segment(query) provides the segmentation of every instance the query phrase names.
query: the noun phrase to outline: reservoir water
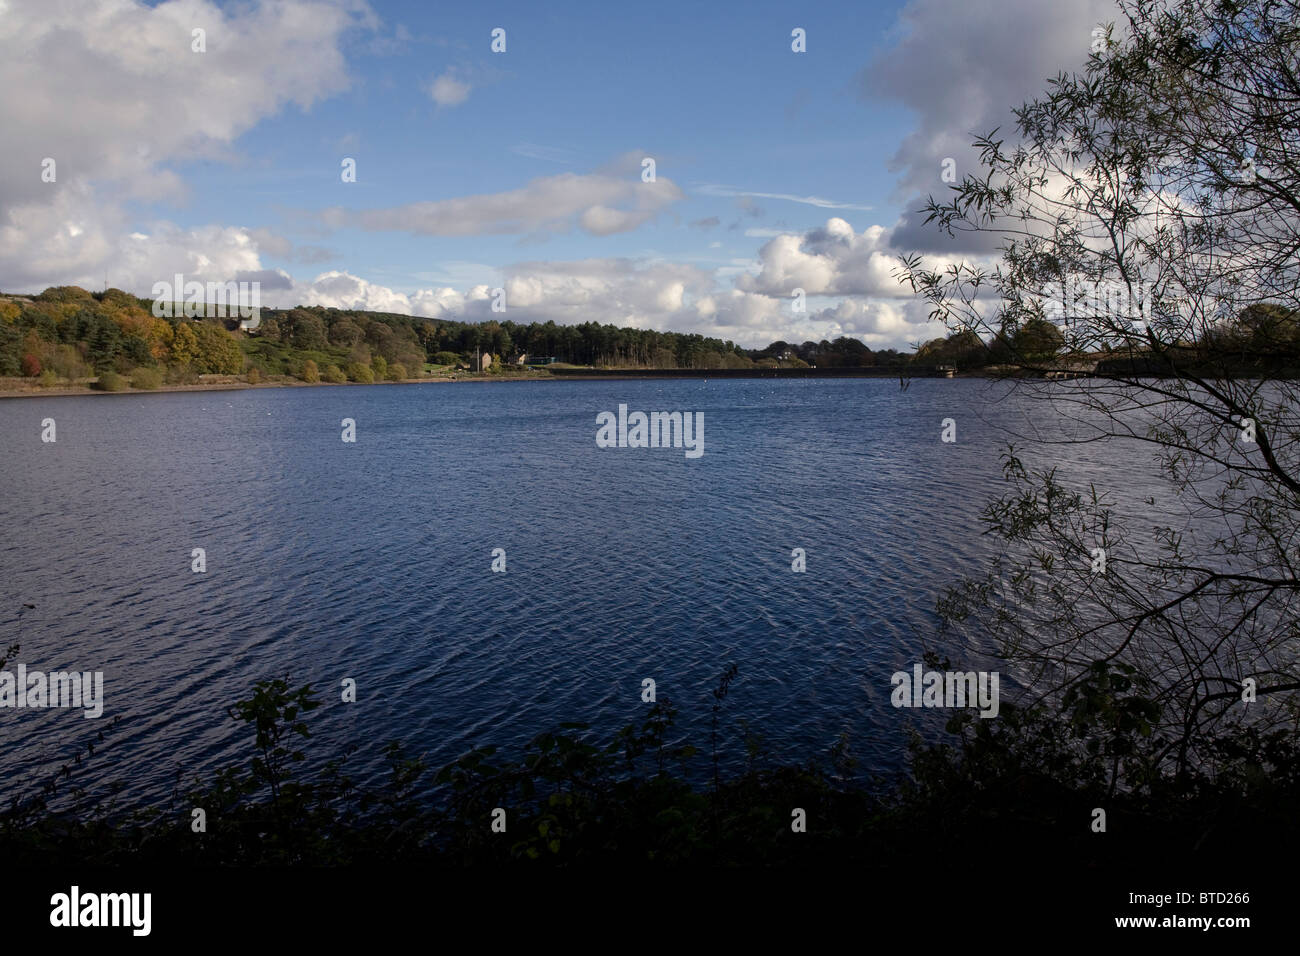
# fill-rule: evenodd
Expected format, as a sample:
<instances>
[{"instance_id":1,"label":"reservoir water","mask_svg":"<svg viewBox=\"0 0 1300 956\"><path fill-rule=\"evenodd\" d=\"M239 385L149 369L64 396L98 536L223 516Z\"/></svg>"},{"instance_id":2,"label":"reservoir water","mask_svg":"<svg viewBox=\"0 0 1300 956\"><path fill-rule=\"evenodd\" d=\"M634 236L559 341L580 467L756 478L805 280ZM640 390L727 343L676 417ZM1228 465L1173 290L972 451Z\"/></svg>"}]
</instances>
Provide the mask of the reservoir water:
<instances>
[{"instance_id":1,"label":"reservoir water","mask_svg":"<svg viewBox=\"0 0 1300 956\"><path fill-rule=\"evenodd\" d=\"M725 763L743 764L742 732L757 735L775 762L818 757L845 731L864 774L900 768L912 713L889 706L890 674L911 667L929 647L971 666L987 647L938 647L934 599L987 554L978 512L1001 485L999 452L1025 413L1005 386L981 380L864 380L527 382L328 387L27 399L0 402L0 642L22 644L11 668L104 672L104 717L87 721L78 710L0 710L0 771L6 798L41 780L114 717L122 720L77 780L93 790L117 781L127 802L165 797L176 778L210 772L248 742L224 710L261 679L280 676L321 689L325 705L310 718L320 754L357 742L354 771L361 780L382 767L378 745L396 737L439 766L479 743L514 748L563 721L587 721L605 738L646 713L640 690L646 677L679 709L678 729L705 745L712 690L729 663L740 667L726 704ZM692 460L681 449L597 448L597 416L622 404L633 410L703 413L703 454ZM1076 478L1133 481L1099 446L1074 450ZM357 703L339 699L346 677L357 681ZM939 440L945 417L957 423L956 442ZM46 418L56 420L56 442L40 440ZM494 549L504 549L505 574L492 571ZM806 572L792 571L795 548L805 551ZM348 418L355 421L356 442L340 440ZM191 570L197 548L205 553L206 571Z\"/></svg>"}]
</instances>

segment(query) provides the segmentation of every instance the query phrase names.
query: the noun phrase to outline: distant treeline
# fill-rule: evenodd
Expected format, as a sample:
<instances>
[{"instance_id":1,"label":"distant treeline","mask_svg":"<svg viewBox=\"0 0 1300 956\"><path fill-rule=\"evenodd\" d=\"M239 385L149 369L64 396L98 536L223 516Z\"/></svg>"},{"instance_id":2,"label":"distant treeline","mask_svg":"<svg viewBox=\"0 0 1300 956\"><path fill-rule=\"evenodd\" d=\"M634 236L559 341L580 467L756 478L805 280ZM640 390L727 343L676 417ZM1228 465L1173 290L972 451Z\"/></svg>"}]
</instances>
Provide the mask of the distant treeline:
<instances>
[{"instance_id":1,"label":"distant treeline","mask_svg":"<svg viewBox=\"0 0 1300 956\"><path fill-rule=\"evenodd\" d=\"M315 306L261 310L259 327L246 333L238 329L238 319L156 317L152 302L115 289L96 294L74 286L52 287L35 296L0 295L0 376L26 376L48 384L99 378L102 387L147 387L190 381L203 374L294 377L307 381L361 381L415 379L442 369L473 366L477 353L493 355L496 371L526 357L599 368L646 369L863 368L948 365L964 370L1052 359L1063 349L1062 333L1049 322L1033 319L988 343L969 330L930 340L910 354L890 349L875 351L853 338L792 343L777 341L762 349L744 349L734 343L700 335L618 327L592 322L564 327L553 322L521 324L506 320L477 323ZM1211 340L1188 345L1204 354L1300 364L1300 325L1297 314L1277 305L1250 306Z\"/></svg>"},{"instance_id":2,"label":"distant treeline","mask_svg":"<svg viewBox=\"0 0 1300 956\"><path fill-rule=\"evenodd\" d=\"M257 329L240 332L237 319L162 317L153 315L153 302L113 289L97 294L72 286L50 288L35 296L0 296L0 376L42 377L49 382L84 379L110 372L148 382L141 370L154 370L162 381L179 382L198 374L290 375L315 382L318 378L359 381L420 377L432 367L472 366L478 353L491 354L497 366L525 357L602 368L691 369L739 369L769 367L904 365L910 357L892 350L874 352L854 339L793 344L778 342L762 350L746 350L732 342L695 334L624 328L593 322L564 327L553 322L521 324L506 320L477 323L315 306L286 309L262 309Z\"/></svg>"}]
</instances>

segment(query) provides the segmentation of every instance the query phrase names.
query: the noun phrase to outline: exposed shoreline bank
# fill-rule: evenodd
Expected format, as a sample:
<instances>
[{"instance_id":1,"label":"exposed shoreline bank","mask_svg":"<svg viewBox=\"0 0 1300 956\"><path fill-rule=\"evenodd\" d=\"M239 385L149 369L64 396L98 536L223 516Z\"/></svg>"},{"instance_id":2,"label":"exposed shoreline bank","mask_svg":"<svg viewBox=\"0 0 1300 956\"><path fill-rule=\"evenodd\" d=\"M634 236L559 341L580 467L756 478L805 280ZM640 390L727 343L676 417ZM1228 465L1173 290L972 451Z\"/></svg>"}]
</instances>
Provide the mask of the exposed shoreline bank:
<instances>
[{"instance_id":1,"label":"exposed shoreline bank","mask_svg":"<svg viewBox=\"0 0 1300 956\"><path fill-rule=\"evenodd\" d=\"M236 376L211 376L222 380L176 385L164 385L154 389L127 388L119 391L102 391L90 387L88 379L73 385L43 387L28 379L0 379L0 399L39 398L96 395L123 395L277 388L302 388L324 386L458 384L469 383L716 379L877 379L890 380L927 378L1044 380L1042 376L995 367L957 371L950 377L932 368L890 369L848 367L844 368L714 369L616 369L570 368L506 375L474 375L440 376L368 383L350 382L309 382L287 378L250 384ZM1164 376L1139 370L1127 372L1127 376L1159 378ZM1095 377L1086 373L1076 377Z\"/></svg>"},{"instance_id":2,"label":"exposed shoreline bank","mask_svg":"<svg viewBox=\"0 0 1300 956\"><path fill-rule=\"evenodd\" d=\"M309 383L298 380L267 381L254 384L233 379L178 385L165 385L155 389L128 388L118 391L103 391L91 388L88 383L45 387L35 384L14 386L14 379L0 380L0 399L36 398L97 395L129 395L276 388L302 388L324 386L346 387L364 384L385 385L407 385L468 383L541 382L653 379L764 378L897 378L899 373L865 369L773 369L753 370L720 369L708 370L678 369L666 370L644 369L573 369L551 371L542 374L445 376L369 383L337 383L323 382Z\"/></svg>"}]
</instances>

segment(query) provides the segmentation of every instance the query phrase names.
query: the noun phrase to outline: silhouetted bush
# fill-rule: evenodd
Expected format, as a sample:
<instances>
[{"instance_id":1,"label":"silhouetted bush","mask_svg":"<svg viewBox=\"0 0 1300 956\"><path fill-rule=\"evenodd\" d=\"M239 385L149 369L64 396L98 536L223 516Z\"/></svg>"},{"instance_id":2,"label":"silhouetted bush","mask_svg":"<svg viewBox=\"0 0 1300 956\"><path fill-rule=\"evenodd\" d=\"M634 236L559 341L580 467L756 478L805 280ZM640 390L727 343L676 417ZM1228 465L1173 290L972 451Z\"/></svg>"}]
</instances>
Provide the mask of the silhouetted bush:
<instances>
[{"instance_id":1,"label":"silhouetted bush","mask_svg":"<svg viewBox=\"0 0 1300 956\"><path fill-rule=\"evenodd\" d=\"M959 710L948 723L949 740L911 743L911 775L898 784L855 782L844 737L819 760L743 771L699 787L699 761L717 757L714 733L708 756L678 739L675 708L665 699L649 705L642 720L602 740L576 722L536 735L513 760L480 746L436 772L395 742L383 747L389 770L384 784L361 789L345 771L355 743L313 775L302 774L310 732L307 716L323 705L316 691L275 680L256 683L252 696L229 707L228 715L248 728L250 746L239 760L178 794L173 806L121 814L101 806L74 816L49 812L48 803L83 760L76 756L36 796L12 796L0 817L0 851L11 865L82 861L236 865L399 863L532 865L574 863L879 865L921 853L984 859L1057 854L1081 863L1147 859L1196 846L1199 856L1233 854L1264 842L1277 854L1300 845L1293 809L1300 792L1300 757L1295 740L1283 734L1244 734L1217 742L1215 768L1182 779L1142 776L1142 760L1124 761L1124 779L1115 780L1113 756L1090 747L1088 721L1073 722L1061 711L1003 704L998 720ZM1151 705L1099 671L1078 699L1099 713L1131 712L1133 721L1107 724L1108 749L1139 754L1147 745L1141 714ZM1107 811L1110 839L1099 839L1089 825L1096 807ZM195 833L189 824L194 806L206 811L206 832ZM715 695L714 715L719 717L729 681L725 674Z\"/></svg>"}]
</instances>

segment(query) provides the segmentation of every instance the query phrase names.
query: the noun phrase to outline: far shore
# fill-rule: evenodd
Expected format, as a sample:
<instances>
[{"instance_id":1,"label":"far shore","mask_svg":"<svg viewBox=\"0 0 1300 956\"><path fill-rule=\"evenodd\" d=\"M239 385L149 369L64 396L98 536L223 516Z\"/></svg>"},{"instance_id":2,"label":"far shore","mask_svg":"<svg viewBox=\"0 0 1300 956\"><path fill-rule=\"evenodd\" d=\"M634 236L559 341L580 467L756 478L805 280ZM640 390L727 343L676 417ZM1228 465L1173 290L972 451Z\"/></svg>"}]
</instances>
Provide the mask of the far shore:
<instances>
[{"instance_id":1,"label":"far shore","mask_svg":"<svg viewBox=\"0 0 1300 956\"><path fill-rule=\"evenodd\" d=\"M42 387L34 379L0 378L0 398L37 398L98 395L117 395L328 386L441 384L469 382L508 382L539 381L688 378L847 377L897 377L898 371L883 372L872 369L766 369L744 370L662 369L606 369L567 368L563 370L503 375L476 375L468 373L369 383L336 383L324 382L308 383L294 378L280 377L250 384L242 376L224 375L203 376L205 380L195 384L164 385L154 389L127 388L117 391L103 391L91 388L92 378L72 383Z\"/></svg>"},{"instance_id":2,"label":"far shore","mask_svg":"<svg viewBox=\"0 0 1300 956\"><path fill-rule=\"evenodd\" d=\"M0 399L36 398L82 396L143 395L150 394L310 387L325 386L347 387L365 384L382 385L407 385L470 382L549 381L550 377L534 376L476 376L468 375L454 377L440 376L369 383L335 383L325 382L309 383L294 379L273 380L249 383L235 376L220 376L227 380L178 385L166 385L153 389L126 388L118 391L103 391L91 388L88 382L45 387L35 384L14 384L31 381L22 379L0 378Z\"/></svg>"},{"instance_id":3,"label":"far shore","mask_svg":"<svg viewBox=\"0 0 1300 956\"><path fill-rule=\"evenodd\" d=\"M866 367L749 369L626 369L566 367L562 369L502 375L446 374L394 381L332 383L323 381L310 384L287 376L249 384L241 375L205 375L200 383L162 386L155 389L126 388L118 391L101 391L90 387L91 378L76 383L42 387L32 379L0 378L0 399L58 397L96 395L134 395L164 393L329 386L446 384L472 382L483 383L690 379L778 378L783 379L832 378L884 379L941 377L935 369L924 367L903 370ZM988 367L955 372L955 378L1002 378L1019 376L1005 368Z\"/></svg>"}]
</instances>

